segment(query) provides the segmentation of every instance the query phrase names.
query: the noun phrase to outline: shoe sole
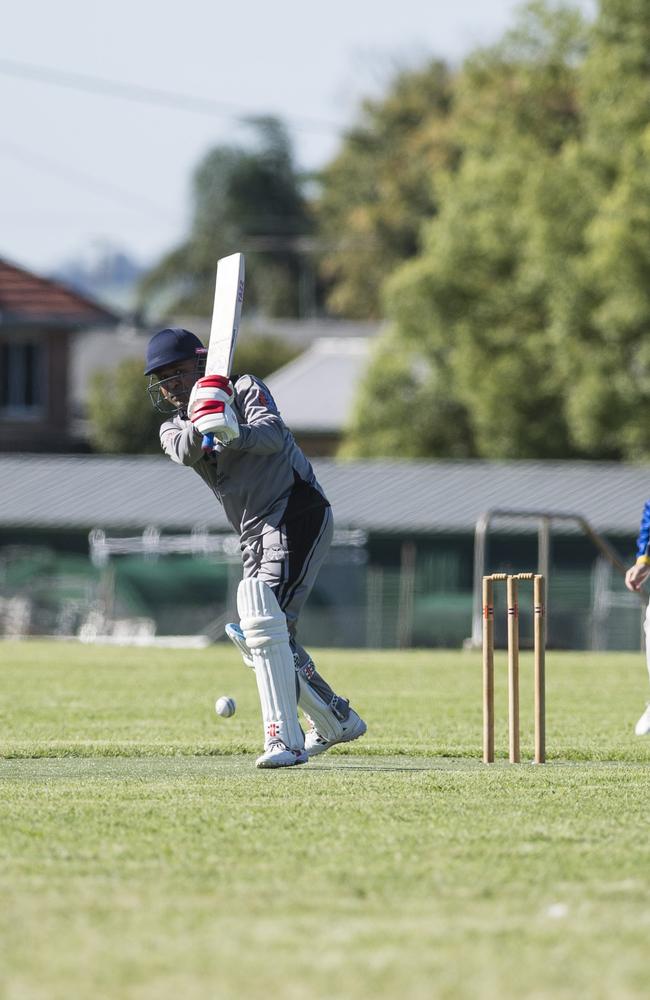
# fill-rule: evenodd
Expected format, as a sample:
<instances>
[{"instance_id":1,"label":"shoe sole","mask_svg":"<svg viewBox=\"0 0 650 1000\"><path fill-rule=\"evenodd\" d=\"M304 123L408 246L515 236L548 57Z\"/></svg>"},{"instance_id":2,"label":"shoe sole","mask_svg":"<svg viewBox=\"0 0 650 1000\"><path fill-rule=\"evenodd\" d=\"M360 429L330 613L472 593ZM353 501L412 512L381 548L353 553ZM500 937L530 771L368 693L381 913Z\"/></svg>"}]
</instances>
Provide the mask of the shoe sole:
<instances>
[{"instance_id":1,"label":"shoe sole","mask_svg":"<svg viewBox=\"0 0 650 1000\"><path fill-rule=\"evenodd\" d=\"M300 765L308 762L309 756L305 750L305 754L304 758L297 758L294 760L281 763L268 760L260 760L256 761L256 767L260 769L279 769L285 767L290 767Z\"/></svg>"},{"instance_id":2,"label":"shoe sole","mask_svg":"<svg viewBox=\"0 0 650 1000\"><path fill-rule=\"evenodd\" d=\"M305 750L309 757L316 756L327 751L336 745L353 741L363 736L367 731L367 725L361 720L363 728L354 730L353 732L344 735L338 739L329 741L326 746Z\"/></svg>"}]
</instances>

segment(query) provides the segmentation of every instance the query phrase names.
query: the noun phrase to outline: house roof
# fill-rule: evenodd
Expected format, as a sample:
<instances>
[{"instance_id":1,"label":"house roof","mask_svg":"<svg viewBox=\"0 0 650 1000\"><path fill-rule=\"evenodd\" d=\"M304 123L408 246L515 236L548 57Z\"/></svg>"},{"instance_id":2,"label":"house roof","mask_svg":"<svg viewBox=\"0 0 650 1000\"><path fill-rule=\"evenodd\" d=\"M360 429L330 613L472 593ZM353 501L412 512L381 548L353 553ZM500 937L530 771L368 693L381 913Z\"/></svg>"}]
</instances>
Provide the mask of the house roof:
<instances>
[{"instance_id":1,"label":"house roof","mask_svg":"<svg viewBox=\"0 0 650 1000\"><path fill-rule=\"evenodd\" d=\"M267 377L266 381L287 425L296 433L340 433L350 419L360 379L367 365L372 341L365 337L331 338L319 338L300 356Z\"/></svg>"},{"instance_id":2,"label":"house roof","mask_svg":"<svg viewBox=\"0 0 650 1000\"><path fill-rule=\"evenodd\" d=\"M332 503L337 527L375 532L470 533L483 512L496 508L572 512L584 516L599 533L636 536L642 507L650 493L650 467L580 462L395 461L369 460L349 462L318 460L313 463L317 476ZM197 475L163 457L0 455L0 528L15 527L138 530L153 524L161 530L183 531L201 527L215 532L228 529L221 507Z\"/></svg>"},{"instance_id":3,"label":"house roof","mask_svg":"<svg viewBox=\"0 0 650 1000\"><path fill-rule=\"evenodd\" d=\"M53 280L41 277L0 258L0 325L33 325L79 326L117 322L117 315L86 297Z\"/></svg>"},{"instance_id":4,"label":"house roof","mask_svg":"<svg viewBox=\"0 0 650 1000\"><path fill-rule=\"evenodd\" d=\"M374 338L380 335L387 325L382 321L361 321L333 318L274 318L247 312L245 301L239 336L241 340L250 337L271 336L292 345L296 348L306 349L317 340L324 338L346 339L353 338ZM159 324L185 327L193 332L207 344L211 325L211 317L203 317L176 315Z\"/></svg>"},{"instance_id":5,"label":"house roof","mask_svg":"<svg viewBox=\"0 0 650 1000\"><path fill-rule=\"evenodd\" d=\"M297 347L306 346L306 353L265 378L289 426L299 433L317 405L320 412L321 426L340 432L351 408L353 394L372 343L372 338L380 332L380 325L334 321L259 321L257 328L247 324L240 334L240 341L248 335L273 334ZM152 330L141 330L122 324L117 331L102 329L85 330L78 337L71 359L71 391L77 410L83 410L88 391L90 375L95 370L115 366L123 359L133 357L143 358ZM194 332L207 344L209 336L209 318L200 322L188 321L179 323ZM315 391L320 391L322 378L330 379L329 392L325 399L325 384L319 402L314 405Z\"/></svg>"}]
</instances>

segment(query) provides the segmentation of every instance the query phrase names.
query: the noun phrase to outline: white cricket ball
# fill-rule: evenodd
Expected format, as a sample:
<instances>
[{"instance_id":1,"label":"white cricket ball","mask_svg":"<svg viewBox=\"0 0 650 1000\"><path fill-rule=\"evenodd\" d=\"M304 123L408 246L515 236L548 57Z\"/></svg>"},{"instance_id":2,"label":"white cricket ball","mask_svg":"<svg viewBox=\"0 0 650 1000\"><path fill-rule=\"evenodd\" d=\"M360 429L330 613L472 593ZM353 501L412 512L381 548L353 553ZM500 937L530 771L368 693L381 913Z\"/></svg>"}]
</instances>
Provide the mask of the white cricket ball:
<instances>
[{"instance_id":1,"label":"white cricket ball","mask_svg":"<svg viewBox=\"0 0 650 1000\"><path fill-rule=\"evenodd\" d=\"M218 698L215 704L216 713L220 716L227 718L233 716L236 710L236 703L233 697L221 696L223 697Z\"/></svg>"}]
</instances>

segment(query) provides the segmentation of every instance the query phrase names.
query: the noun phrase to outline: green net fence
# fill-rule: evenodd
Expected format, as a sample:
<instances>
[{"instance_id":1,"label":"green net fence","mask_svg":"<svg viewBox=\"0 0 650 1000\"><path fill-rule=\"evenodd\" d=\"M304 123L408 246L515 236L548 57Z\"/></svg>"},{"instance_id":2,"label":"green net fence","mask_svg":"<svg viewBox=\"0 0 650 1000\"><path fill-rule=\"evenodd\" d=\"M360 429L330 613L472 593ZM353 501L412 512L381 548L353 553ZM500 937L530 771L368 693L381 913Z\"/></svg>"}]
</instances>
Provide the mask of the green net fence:
<instances>
[{"instance_id":1,"label":"green net fence","mask_svg":"<svg viewBox=\"0 0 650 1000\"><path fill-rule=\"evenodd\" d=\"M94 561L84 554L61 552L46 546L5 546L0 549L0 633L6 636L40 635L75 636L91 641L109 637L146 641L167 636L204 637L207 642L222 639L225 622L236 619L236 594L241 575L236 539L216 552L129 552ZM301 617L300 636L311 645L382 648L435 647L459 648L471 637L473 600L471 540L470 538L373 539L334 545ZM562 538L555 541L548 576L548 648L611 650L639 650L644 602L625 590L621 575L586 544ZM534 545L527 538L495 537L488 566L488 572L522 572L536 569ZM532 642L532 611L529 587L521 586L521 646ZM495 614L497 645L506 645L506 620L503 598L497 587Z\"/></svg>"}]
</instances>

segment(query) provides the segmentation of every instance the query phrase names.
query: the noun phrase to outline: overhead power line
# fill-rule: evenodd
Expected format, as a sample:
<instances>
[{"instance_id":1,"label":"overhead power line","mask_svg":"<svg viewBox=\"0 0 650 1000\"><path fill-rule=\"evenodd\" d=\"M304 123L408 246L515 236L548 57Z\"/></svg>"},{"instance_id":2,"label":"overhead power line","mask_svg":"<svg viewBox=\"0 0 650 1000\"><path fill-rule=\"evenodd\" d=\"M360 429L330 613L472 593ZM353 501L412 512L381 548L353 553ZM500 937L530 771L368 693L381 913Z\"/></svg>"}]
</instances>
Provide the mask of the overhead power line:
<instances>
[{"instance_id":1,"label":"overhead power line","mask_svg":"<svg viewBox=\"0 0 650 1000\"><path fill-rule=\"evenodd\" d=\"M260 109L246 108L238 104L133 84L62 70L56 68L31 64L0 57L0 73L7 76L23 78L89 93L94 93L138 103L162 106L178 110L213 116L250 118L261 115ZM320 119L291 116L283 116L298 130L320 133L338 133L346 127L342 124Z\"/></svg>"},{"instance_id":2,"label":"overhead power line","mask_svg":"<svg viewBox=\"0 0 650 1000\"><path fill-rule=\"evenodd\" d=\"M169 221L179 222L168 209L143 196L136 195L111 183L92 176L71 166L31 150L20 147L0 137L0 155L8 156L30 168L44 172L51 176L56 176L96 194L107 197L144 213L150 217L154 215L165 218Z\"/></svg>"}]
</instances>

